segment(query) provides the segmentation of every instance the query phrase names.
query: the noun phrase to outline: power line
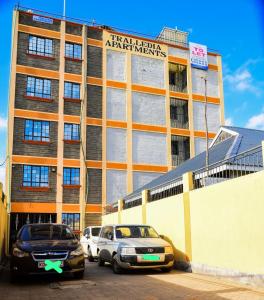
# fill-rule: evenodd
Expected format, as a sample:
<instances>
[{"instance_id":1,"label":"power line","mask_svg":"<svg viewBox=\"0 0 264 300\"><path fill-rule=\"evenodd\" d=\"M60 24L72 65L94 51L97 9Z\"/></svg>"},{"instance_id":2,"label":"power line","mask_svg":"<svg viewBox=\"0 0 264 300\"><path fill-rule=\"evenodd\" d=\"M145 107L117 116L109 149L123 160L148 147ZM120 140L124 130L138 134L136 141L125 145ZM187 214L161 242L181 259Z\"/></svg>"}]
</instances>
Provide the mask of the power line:
<instances>
[{"instance_id":1,"label":"power line","mask_svg":"<svg viewBox=\"0 0 264 300\"><path fill-rule=\"evenodd\" d=\"M9 157L8 155L2 163L0 163L0 167L4 166L7 161Z\"/></svg>"}]
</instances>

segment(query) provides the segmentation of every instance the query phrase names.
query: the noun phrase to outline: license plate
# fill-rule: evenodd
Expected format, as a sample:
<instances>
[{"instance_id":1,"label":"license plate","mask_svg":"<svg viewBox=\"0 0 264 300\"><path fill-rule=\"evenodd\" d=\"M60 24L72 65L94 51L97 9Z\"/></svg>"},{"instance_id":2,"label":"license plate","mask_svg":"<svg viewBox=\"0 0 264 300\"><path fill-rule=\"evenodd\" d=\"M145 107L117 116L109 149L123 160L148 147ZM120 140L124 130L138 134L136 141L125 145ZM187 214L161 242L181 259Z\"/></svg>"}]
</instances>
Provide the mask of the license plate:
<instances>
[{"instance_id":1,"label":"license plate","mask_svg":"<svg viewBox=\"0 0 264 300\"><path fill-rule=\"evenodd\" d=\"M147 261L160 261L160 256L158 255L153 255L145 254L147 255L143 255L141 258L142 260Z\"/></svg>"},{"instance_id":2,"label":"license plate","mask_svg":"<svg viewBox=\"0 0 264 300\"><path fill-rule=\"evenodd\" d=\"M46 265L44 261L42 262L43 261L39 262L38 263L38 268L44 268ZM63 267L64 266L64 262L62 261L61 260L60 267Z\"/></svg>"}]
</instances>

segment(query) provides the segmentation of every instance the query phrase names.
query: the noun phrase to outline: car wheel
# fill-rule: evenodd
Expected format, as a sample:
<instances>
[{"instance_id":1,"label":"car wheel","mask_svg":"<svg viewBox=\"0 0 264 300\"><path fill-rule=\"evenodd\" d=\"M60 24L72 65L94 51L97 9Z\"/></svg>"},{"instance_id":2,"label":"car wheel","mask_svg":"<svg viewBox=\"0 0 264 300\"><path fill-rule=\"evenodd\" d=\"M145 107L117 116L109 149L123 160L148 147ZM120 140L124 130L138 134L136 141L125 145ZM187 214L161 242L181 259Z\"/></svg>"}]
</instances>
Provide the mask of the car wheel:
<instances>
[{"instance_id":1,"label":"car wheel","mask_svg":"<svg viewBox=\"0 0 264 300\"><path fill-rule=\"evenodd\" d=\"M164 273L168 273L172 271L173 269L173 267L163 267L165 268L161 268L161 271Z\"/></svg>"},{"instance_id":2,"label":"car wheel","mask_svg":"<svg viewBox=\"0 0 264 300\"><path fill-rule=\"evenodd\" d=\"M11 270L10 273L10 283L16 283L17 282L19 278L16 272L15 272Z\"/></svg>"},{"instance_id":3,"label":"car wheel","mask_svg":"<svg viewBox=\"0 0 264 300\"><path fill-rule=\"evenodd\" d=\"M123 272L123 268L121 267L120 266L117 261L116 258L116 254L113 259L112 268L113 268L113 272L116 274L122 274Z\"/></svg>"},{"instance_id":4,"label":"car wheel","mask_svg":"<svg viewBox=\"0 0 264 300\"><path fill-rule=\"evenodd\" d=\"M101 257L99 252L98 257L98 263L97 261L98 265L99 266L101 267L105 265L105 262Z\"/></svg>"},{"instance_id":5,"label":"car wheel","mask_svg":"<svg viewBox=\"0 0 264 300\"><path fill-rule=\"evenodd\" d=\"M84 276L84 271L79 271L74 273L74 278L77 279L82 279Z\"/></svg>"}]
</instances>

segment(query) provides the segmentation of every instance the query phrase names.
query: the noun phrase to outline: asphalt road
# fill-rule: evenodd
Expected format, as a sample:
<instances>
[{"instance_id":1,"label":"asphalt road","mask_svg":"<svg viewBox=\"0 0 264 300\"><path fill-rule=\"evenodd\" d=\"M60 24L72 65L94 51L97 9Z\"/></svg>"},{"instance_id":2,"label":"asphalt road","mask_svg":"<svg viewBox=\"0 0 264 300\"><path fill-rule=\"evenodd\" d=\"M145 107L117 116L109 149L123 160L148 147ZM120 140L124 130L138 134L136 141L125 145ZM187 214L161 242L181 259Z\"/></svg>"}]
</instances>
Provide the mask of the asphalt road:
<instances>
[{"instance_id":1,"label":"asphalt road","mask_svg":"<svg viewBox=\"0 0 264 300\"><path fill-rule=\"evenodd\" d=\"M169 274L164 274L159 271L131 271L121 275L113 274L110 266L98 267L96 263L87 263L86 268L85 276L83 280L76 280L70 277L66 278L59 276L41 276L27 277L23 278L14 284L10 284L9 279L9 273L7 268L2 271L0 275L0 299L7 300L44 300L92 299L96 300L105 299L137 299L152 300L161 299L208 300L220 300L227 299L234 300L238 299L243 300L253 300L264 299L264 289L255 289L212 277L189 273L185 273L174 271Z\"/></svg>"}]
</instances>

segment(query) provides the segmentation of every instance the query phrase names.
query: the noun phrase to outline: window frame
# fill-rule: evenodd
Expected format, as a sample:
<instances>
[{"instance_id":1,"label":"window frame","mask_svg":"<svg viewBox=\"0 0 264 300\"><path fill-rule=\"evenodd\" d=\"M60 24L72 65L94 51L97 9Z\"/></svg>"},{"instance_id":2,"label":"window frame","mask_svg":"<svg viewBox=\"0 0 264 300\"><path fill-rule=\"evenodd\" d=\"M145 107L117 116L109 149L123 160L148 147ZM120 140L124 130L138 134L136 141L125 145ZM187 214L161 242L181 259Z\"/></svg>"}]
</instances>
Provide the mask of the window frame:
<instances>
[{"instance_id":1,"label":"window frame","mask_svg":"<svg viewBox=\"0 0 264 300\"><path fill-rule=\"evenodd\" d=\"M49 79L42 78L31 76L27 76L26 91L26 96L31 97L33 97L45 99L51 99L52 93L52 89L51 85L52 81ZM37 82L40 82L41 84L40 88L41 92L38 92L38 87ZM49 90L49 93L45 93L45 90ZM45 87L45 83L49 84ZM33 87L33 91L32 89Z\"/></svg>"},{"instance_id":2,"label":"window frame","mask_svg":"<svg viewBox=\"0 0 264 300\"><path fill-rule=\"evenodd\" d=\"M23 175L22 186L28 188L48 188L49 186L49 167L47 166L26 165L25 165L23 165ZM34 171L36 171L37 169L39 173L34 175ZM38 181L33 179L35 178L34 177L39 179ZM29 173L28 174L26 169L28 169ZM27 174L30 176L25 176L25 174ZM48 179L46 180L41 180L43 179ZM27 181L26 178L29 178Z\"/></svg>"},{"instance_id":3,"label":"window frame","mask_svg":"<svg viewBox=\"0 0 264 300\"><path fill-rule=\"evenodd\" d=\"M67 81L65 81L64 84L64 98L69 99L76 99L80 100L80 85L79 83L75 83ZM74 95L74 87L78 87L78 97L73 97ZM70 89L66 88L67 84L69 88L70 86ZM67 95L66 93L67 90ZM68 92L69 90L69 94Z\"/></svg>"},{"instance_id":4,"label":"window frame","mask_svg":"<svg viewBox=\"0 0 264 300\"><path fill-rule=\"evenodd\" d=\"M49 143L50 141L50 123L49 121L35 120L30 119L26 119L24 122L24 141L46 142ZM27 123L30 123L28 122L32 122L30 130L31 130L32 134L31 136L29 133L27 135ZM40 125L40 135L35 135L35 131L37 128L38 127L34 125L39 123ZM45 124L48 128L48 130L47 137L45 134ZM29 138L30 137L32 138Z\"/></svg>"},{"instance_id":5,"label":"window frame","mask_svg":"<svg viewBox=\"0 0 264 300\"><path fill-rule=\"evenodd\" d=\"M65 58L68 58L78 60L82 60L82 46L81 44L66 42L65 45ZM70 47L71 45L72 49L71 51L67 51L67 47ZM75 48L80 47L80 54L77 49Z\"/></svg>"},{"instance_id":6,"label":"window frame","mask_svg":"<svg viewBox=\"0 0 264 300\"><path fill-rule=\"evenodd\" d=\"M66 186L80 186L80 168L74 168L64 167L63 170L63 185ZM79 181L75 182L74 179L76 176L76 175L74 176L74 172L77 172L78 178L77 176L78 180ZM70 173L66 174L66 171L68 172Z\"/></svg>"},{"instance_id":7,"label":"window frame","mask_svg":"<svg viewBox=\"0 0 264 300\"><path fill-rule=\"evenodd\" d=\"M68 226L74 231L79 231L80 229L80 213L62 213L62 220L66 219L64 224ZM72 216L72 225L70 225L69 220Z\"/></svg>"},{"instance_id":8,"label":"window frame","mask_svg":"<svg viewBox=\"0 0 264 300\"><path fill-rule=\"evenodd\" d=\"M29 35L28 40L28 46L27 53L29 54L36 55L53 58L54 56L54 50L53 43L53 39L46 38L33 35ZM51 52L47 51L50 47L49 43L51 43ZM33 42L31 42L31 38L34 39L36 39L35 43ZM43 48L44 50L42 51L39 49ZM42 48L42 44L43 42L43 46Z\"/></svg>"},{"instance_id":9,"label":"window frame","mask_svg":"<svg viewBox=\"0 0 264 300\"><path fill-rule=\"evenodd\" d=\"M80 126L79 124L71 123L64 123L64 140L67 141L80 141ZM75 128L77 127L78 136L77 140L75 137L74 139L74 132L77 132L73 129ZM70 127L70 133L69 135L67 134L66 136L66 127ZM70 138L68 138L69 136L70 134Z\"/></svg>"}]
</instances>

